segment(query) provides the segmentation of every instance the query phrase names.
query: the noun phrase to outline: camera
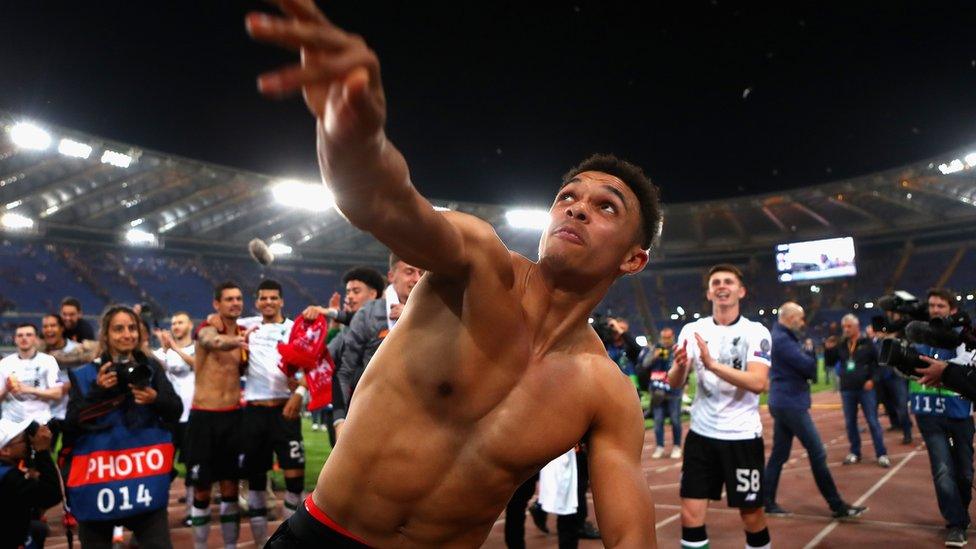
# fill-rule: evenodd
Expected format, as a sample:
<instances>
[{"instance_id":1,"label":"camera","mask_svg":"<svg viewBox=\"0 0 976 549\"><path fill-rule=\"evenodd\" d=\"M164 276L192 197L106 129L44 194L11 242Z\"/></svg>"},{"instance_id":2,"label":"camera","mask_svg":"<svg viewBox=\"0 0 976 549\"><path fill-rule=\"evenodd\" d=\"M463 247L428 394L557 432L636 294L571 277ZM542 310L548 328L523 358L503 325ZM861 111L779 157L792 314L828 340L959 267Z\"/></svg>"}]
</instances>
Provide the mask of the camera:
<instances>
[{"instance_id":1,"label":"camera","mask_svg":"<svg viewBox=\"0 0 976 549\"><path fill-rule=\"evenodd\" d=\"M920 354L911 345L911 343L922 344L941 349L955 349L963 344L969 350L976 349L976 335L971 318L962 310L946 317L935 317L925 320L909 320L899 332L903 331L906 339L893 338L885 339L882 343L879 360L880 365L891 367L904 376L914 379L919 379L916 369L925 368L929 365L920 359ZM905 313L915 318L922 316L916 309L914 313ZM909 310L914 304L904 307Z\"/></svg>"},{"instance_id":2,"label":"camera","mask_svg":"<svg viewBox=\"0 0 976 549\"><path fill-rule=\"evenodd\" d=\"M880 309L889 313L896 313L899 318L893 319L887 315L872 318L872 325L875 331L893 334L901 333L912 320L924 321L928 319L927 305L921 302L913 295L906 291L899 290L877 299L877 304Z\"/></svg>"},{"instance_id":3,"label":"camera","mask_svg":"<svg viewBox=\"0 0 976 549\"><path fill-rule=\"evenodd\" d=\"M153 378L154 372L153 368L149 365L149 360L145 354L138 350L134 350L131 356L122 358L118 361L112 363L112 369L115 373L120 387L126 387L130 384L137 388L141 389L147 387L151 384ZM104 353L100 359L99 364L104 364L113 360L108 353Z\"/></svg>"},{"instance_id":4,"label":"camera","mask_svg":"<svg viewBox=\"0 0 976 549\"><path fill-rule=\"evenodd\" d=\"M616 334L610 325L610 320L612 320L611 312L609 310L604 314L594 314L593 317L592 327L596 332L605 346L611 344L615 338Z\"/></svg>"}]
</instances>

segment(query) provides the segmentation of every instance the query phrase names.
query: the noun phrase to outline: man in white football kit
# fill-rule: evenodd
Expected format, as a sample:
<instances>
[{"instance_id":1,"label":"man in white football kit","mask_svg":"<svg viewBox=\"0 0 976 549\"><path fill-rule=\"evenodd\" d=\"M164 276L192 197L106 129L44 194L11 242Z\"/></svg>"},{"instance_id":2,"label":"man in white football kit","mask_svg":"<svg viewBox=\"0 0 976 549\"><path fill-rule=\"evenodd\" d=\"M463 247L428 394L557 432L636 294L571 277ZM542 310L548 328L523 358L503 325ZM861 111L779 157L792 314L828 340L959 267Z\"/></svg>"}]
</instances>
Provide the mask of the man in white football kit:
<instances>
[{"instance_id":1,"label":"man in white football kit","mask_svg":"<svg viewBox=\"0 0 976 549\"><path fill-rule=\"evenodd\" d=\"M277 348L279 342L287 343L293 326L293 320L284 318L282 310L284 304L281 284L273 280L264 280L258 285L256 307L262 315L238 319L238 325L246 329L255 328L248 338L248 355L244 396L246 403L243 413L244 460L243 469L249 483L248 502L252 534L258 546L263 546L267 538L267 506L266 497L267 473L272 468L274 455L284 473L286 488L283 515L286 520L298 509L304 487L305 454L302 439L300 413L302 396L289 388L288 379L278 367L281 358Z\"/></svg>"},{"instance_id":2,"label":"man in white football kit","mask_svg":"<svg viewBox=\"0 0 976 549\"><path fill-rule=\"evenodd\" d=\"M746 293L740 270L733 265L724 264L711 267L708 275L707 298L712 304L712 315L685 325L678 338L673 365L668 375L670 386L683 386L692 366L698 379L691 417L691 427L685 443L680 492L682 507L682 548L708 548L708 539L705 522L709 499L718 500L724 484L729 506L739 508L746 535L746 548L765 548L771 545L763 509L763 485L764 453L758 396L767 389L771 346L770 332L763 326L741 316L739 303Z\"/></svg>"},{"instance_id":3,"label":"man in white football kit","mask_svg":"<svg viewBox=\"0 0 976 549\"><path fill-rule=\"evenodd\" d=\"M15 344L18 351L0 360L0 400L2 404L2 417L15 422L31 420L43 425L49 423L52 418L51 405L63 396L63 388L58 380L59 366L52 356L37 350L37 327L29 323L19 324L15 331Z\"/></svg>"},{"instance_id":4,"label":"man in white football kit","mask_svg":"<svg viewBox=\"0 0 976 549\"><path fill-rule=\"evenodd\" d=\"M163 346L154 352L155 356L165 367L166 375L183 404L183 411L178 422L173 428L174 445L179 453L178 462L186 464L186 434L193 397L195 382L194 365L195 343L192 337L192 321L188 312L178 312L171 315L170 329L155 332ZM187 515L183 522L185 526L190 526L190 517L193 498L192 483L188 475L186 482L186 497Z\"/></svg>"}]
</instances>

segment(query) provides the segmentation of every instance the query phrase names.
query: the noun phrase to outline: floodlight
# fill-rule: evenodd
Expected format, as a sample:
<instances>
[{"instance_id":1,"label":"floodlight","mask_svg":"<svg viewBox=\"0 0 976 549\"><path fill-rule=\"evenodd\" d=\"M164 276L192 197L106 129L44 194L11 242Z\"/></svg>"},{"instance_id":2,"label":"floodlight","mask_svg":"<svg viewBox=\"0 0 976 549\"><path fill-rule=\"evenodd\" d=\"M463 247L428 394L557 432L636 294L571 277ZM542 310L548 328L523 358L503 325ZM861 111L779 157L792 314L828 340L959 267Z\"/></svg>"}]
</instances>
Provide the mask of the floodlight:
<instances>
[{"instance_id":1,"label":"floodlight","mask_svg":"<svg viewBox=\"0 0 976 549\"><path fill-rule=\"evenodd\" d=\"M50 146L51 140L51 135L39 127L33 124L25 122L20 122L11 127L9 131L12 140L19 148L34 150L45 150Z\"/></svg>"},{"instance_id":2,"label":"floodlight","mask_svg":"<svg viewBox=\"0 0 976 549\"><path fill-rule=\"evenodd\" d=\"M515 228L543 230L549 226L550 216L548 211L539 209L513 209L505 212L505 217L508 224Z\"/></svg>"},{"instance_id":3,"label":"floodlight","mask_svg":"<svg viewBox=\"0 0 976 549\"><path fill-rule=\"evenodd\" d=\"M269 251L273 254L278 255L286 255L291 254L293 250L292 246L279 242L272 242L268 247Z\"/></svg>"},{"instance_id":4,"label":"floodlight","mask_svg":"<svg viewBox=\"0 0 976 549\"><path fill-rule=\"evenodd\" d=\"M132 157L128 155L110 150L105 150L101 158L101 162L121 168L128 168L132 161Z\"/></svg>"},{"instance_id":5,"label":"floodlight","mask_svg":"<svg viewBox=\"0 0 976 549\"><path fill-rule=\"evenodd\" d=\"M272 194L277 201L285 206L319 212L324 212L334 207L335 201L333 194L325 185L306 183L294 180L281 180L272 187Z\"/></svg>"},{"instance_id":6,"label":"floodlight","mask_svg":"<svg viewBox=\"0 0 976 549\"><path fill-rule=\"evenodd\" d=\"M156 235L150 232L136 228L132 228L125 232L125 239L128 243L139 246L154 246L158 244L158 239Z\"/></svg>"},{"instance_id":7,"label":"floodlight","mask_svg":"<svg viewBox=\"0 0 976 549\"><path fill-rule=\"evenodd\" d=\"M88 159L92 151L92 147L86 144L66 138L60 140L58 148L58 152L66 156L83 159Z\"/></svg>"},{"instance_id":8,"label":"floodlight","mask_svg":"<svg viewBox=\"0 0 976 549\"><path fill-rule=\"evenodd\" d=\"M7 229L14 230L27 230L33 228L36 222L31 218L24 215L13 212L8 212L0 216L0 225Z\"/></svg>"}]
</instances>

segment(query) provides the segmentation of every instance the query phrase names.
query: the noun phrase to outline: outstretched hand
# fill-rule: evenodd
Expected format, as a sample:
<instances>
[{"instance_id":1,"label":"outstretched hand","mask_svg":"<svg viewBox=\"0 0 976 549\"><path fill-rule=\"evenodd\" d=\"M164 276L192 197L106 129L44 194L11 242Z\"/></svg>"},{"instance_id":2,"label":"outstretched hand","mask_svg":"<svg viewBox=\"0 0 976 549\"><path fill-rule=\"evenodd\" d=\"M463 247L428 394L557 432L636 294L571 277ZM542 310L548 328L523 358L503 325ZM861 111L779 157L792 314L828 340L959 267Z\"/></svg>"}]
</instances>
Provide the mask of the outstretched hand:
<instances>
[{"instance_id":1,"label":"outstretched hand","mask_svg":"<svg viewBox=\"0 0 976 549\"><path fill-rule=\"evenodd\" d=\"M386 102L382 87L378 58L361 37L344 31L329 21L312 0L274 0L274 4L284 13L284 18L262 13L249 13L246 19L247 30L254 39L299 52L301 62L262 74L258 79L259 92L269 96L282 97L301 91L308 108L320 123L325 139L337 143L363 142L380 135L386 118Z\"/></svg>"}]
</instances>

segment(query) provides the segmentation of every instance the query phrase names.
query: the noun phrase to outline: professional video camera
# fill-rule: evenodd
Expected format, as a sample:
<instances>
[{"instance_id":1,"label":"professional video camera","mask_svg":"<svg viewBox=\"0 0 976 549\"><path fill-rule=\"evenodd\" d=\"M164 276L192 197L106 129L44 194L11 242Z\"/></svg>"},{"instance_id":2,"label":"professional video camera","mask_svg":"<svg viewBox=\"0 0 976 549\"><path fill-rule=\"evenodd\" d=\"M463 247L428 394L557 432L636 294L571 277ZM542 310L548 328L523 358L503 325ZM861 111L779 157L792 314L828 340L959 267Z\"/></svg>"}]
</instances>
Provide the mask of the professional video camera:
<instances>
[{"instance_id":1,"label":"professional video camera","mask_svg":"<svg viewBox=\"0 0 976 549\"><path fill-rule=\"evenodd\" d=\"M873 318L872 325L876 331L892 334L899 334L906 328L907 324L913 320L923 321L928 320L927 304L921 302L913 295L906 291L900 290L876 299L878 307L884 311L891 314Z\"/></svg>"},{"instance_id":2,"label":"professional video camera","mask_svg":"<svg viewBox=\"0 0 976 549\"><path fill-rule=\"evenodd\" d=\"M914 379L919 379L917 369L925 368L929 365L919 358L920 354L911 344L922 344L941 349L955 349L962 345L968 350L976 349L976 335L971 318L962 310L946 317L936 317L925 320L912 320L906 323L903 329L906 339L893 338L882 340L879 362L882 366L890 366L902 375ZM919 316L916 311L915 316Z\"/></svg>"},{"instance_id":3,"label":"professional video camera","mask_svg":"<svg viewBox=\"0 0 976 549\"><path fill-rule=\"evenodd\" d=\"M152 380L154 371L149 364L149 360L145 354L138 350L134 350L132 355L112 364L112 370L116 373L119 386L127 388L129 384L141 389L149 386ZM113 360L108 353L104 353L96 363L100 365Z\"/></svg>"}]
</instances>

